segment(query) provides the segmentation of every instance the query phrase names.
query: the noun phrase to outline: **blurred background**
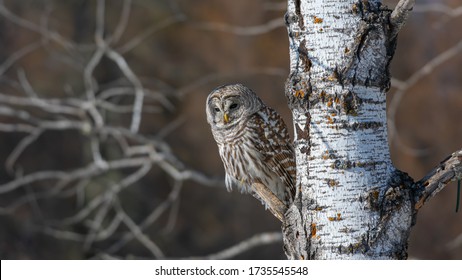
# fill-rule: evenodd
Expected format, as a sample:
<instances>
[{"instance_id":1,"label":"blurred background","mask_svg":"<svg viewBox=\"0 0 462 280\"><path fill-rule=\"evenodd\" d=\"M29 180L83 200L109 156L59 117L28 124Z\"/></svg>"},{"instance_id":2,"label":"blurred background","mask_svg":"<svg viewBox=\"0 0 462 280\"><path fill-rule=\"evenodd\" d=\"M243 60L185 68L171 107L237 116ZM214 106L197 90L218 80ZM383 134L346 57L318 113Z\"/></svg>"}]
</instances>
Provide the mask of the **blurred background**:
<instances>
[{"instance_id":1,"label":"blurred background","mask_svg":"<svg viewBox=\"0 0 462 280\"><path fill-rule=\"evenodd\" d=\"M0 259L198 258L284 259L279 222L252 197L235 192L228 193L223 185L224 172L216 146L205 118L205 98L212 89L224 83L242 82L255 90L267 104L279 111L291 129L291 121L283 91L289 65L287 33L283 21L287 2L276 0L231 1L219 0L116 0L112 1L0 0L0 205ZM399 36L398 45L391 69L392 87L388 96L390 147L394 164L418 180L447 156L462 147L462 5L460 0L422 0L416 5L408 23ZM462 259L462 212L456 213L456 184L452 183L428 203L420 212L410 240L409 256L418 259ZM393 8L397 1L388 0L385 4Z\"/></svg>"}]
</instances>

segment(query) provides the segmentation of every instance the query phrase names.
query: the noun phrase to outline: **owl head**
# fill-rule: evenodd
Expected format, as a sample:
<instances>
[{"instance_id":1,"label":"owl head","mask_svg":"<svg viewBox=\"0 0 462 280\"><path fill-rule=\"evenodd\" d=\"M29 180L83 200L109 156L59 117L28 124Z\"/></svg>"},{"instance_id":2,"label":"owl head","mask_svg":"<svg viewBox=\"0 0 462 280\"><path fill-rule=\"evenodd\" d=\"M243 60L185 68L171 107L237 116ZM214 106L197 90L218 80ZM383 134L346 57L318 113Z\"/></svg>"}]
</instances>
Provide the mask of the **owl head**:
<instances>
[{"instance_id":1,"label":"owl head","mask_svg":"<svg viewBox=\"0 0 462 280\"><path fill-rule=\"evenodd\" d=\"M207 120L210 125L215 128L229 128L244 120L262 108L263 103L253 91L241 84L230 84L221 86L213 90L209 95L206 102L206 108Z\"/></svg>"}]
</instances>

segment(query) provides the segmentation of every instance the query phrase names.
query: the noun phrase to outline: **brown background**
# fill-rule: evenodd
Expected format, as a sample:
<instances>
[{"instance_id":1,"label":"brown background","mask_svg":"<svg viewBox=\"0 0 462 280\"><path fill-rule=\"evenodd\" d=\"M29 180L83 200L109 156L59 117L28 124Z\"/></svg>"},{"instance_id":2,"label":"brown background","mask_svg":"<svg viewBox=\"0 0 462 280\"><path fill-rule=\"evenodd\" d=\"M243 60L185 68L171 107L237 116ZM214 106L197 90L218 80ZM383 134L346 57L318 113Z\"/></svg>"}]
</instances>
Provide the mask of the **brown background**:
<instances>
[{"instance_id":1,"label":"brown background","mask_svg":"<svg viewBox=\"0 0 462 280\"><path fill-rule=\"evenodd\" d=\"M182 16L186 19L161 28L124 55L132 68L147 88L164 92L175 107L174 111L144 116L141 131L146 134L154 135L173 120L181 119L183 123L165 138L175 153L187 166L213 176L225 176L216 147L205 119L205 98L213 88L224 83L241 82L254 89L266 103L281 113L290 127L290 115L283 92L283 86L288 73L288 42L286 29L282 26L254 35L246 34L246 27L262 26L274 19L282 20L285 10L271 8L277 5L284 5L284 1L244 0L235 1L215 0L142 1L134 1L128 26L118 46L122 46L132 38L147 29L175 16ZM415 179L419 179L452 152L462 147L462 52L432 70L407 91L399 104L396 117L397 138L391 139L391 153L394 164L400 169L407 172ZM145 231L169 258L176 258L207 255L223 249L260 232L280 230L279 222L254 199L236 192L228 193L223 186L209 187L187 181L182 190L177 218L172 230L165 231L168 215ZM100 250L104 250L105 243L97 244L89 251L85 251L79 243L55 239L31 230L30 225L51 217L56 218L71 208L69 201L40 201L40 212L34 205L25 205L11 215L0 215L0 258L5 259L71 259L91 258ZM397 51L391 67L392 76L403 82L434 58L462 41L462 15L454 17L440 12L420 12L416 10L399 37ZM446 245L462 233L462 212L455 213L456 186L453 182L421 210L411 236L409 247L410 257L421 259L462 259L462 246L449 250ZM4 4L14 13L37 24L45 12L50 8L50 25L63 36L81 44L92 43L95 24L95 1L9 1ZM42 48L22 58L4 74L13 79L19 69L24 69L34 89L44 97L63 97L63 83L70 84L76 92L83 89L82 74ZM25 170L35 170L39 167L70 169L81 165L85 156L82 151L82 136L75 133L47 133L21 157L21 163ZM155 167L143 180L123 193L128 213L138 222L156 205L163 201L171 187L171 179ZM0 64L22 46L38 40L40 36L0 16ZM235 258L284 259L281 242L247 251ZM110 83L121 76L109 59L97 67L97 79L100 84ZM119 20L121 1L107 1L106 32L110 33ZM0 132L0 158L4 159L23 135ZM118 256L152 258L142 246L133 241L119 252ZM7 205L22 193L0 195L0 206ZM15 94L9 88L2 79L0 83L0 93ZM12 179L4 170L0 170L0 184ZM456 0L444 0L439 2L454 8L461 3ZM388 96L392 99L397 88L393 87ZM83 64L88 58L88 53L80 58ZM73 231L82 232L84 228L74 227ZM422 4L436 1L417 1ZM386 1L392 6L397 1Z\"/></svg>"}]
</instances>

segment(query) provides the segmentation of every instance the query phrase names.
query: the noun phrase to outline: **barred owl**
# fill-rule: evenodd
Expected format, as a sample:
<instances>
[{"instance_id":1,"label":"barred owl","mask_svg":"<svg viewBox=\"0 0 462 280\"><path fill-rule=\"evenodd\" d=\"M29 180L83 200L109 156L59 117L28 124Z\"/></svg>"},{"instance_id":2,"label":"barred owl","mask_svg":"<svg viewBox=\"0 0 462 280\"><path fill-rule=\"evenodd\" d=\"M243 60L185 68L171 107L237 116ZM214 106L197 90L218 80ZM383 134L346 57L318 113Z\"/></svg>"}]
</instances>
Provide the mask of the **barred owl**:
<instances>
[{"instance_id":1,"label":"barred owl","mask_svg":"<svg viewBox=\"0 0 462 280\"><path fill-rule=\"evenodd\" d=\"M243 192L250 193L266 203L262 198L256 195L253 183L261 183L287 207L293 200L295 193L295 163L294 152L286 126L282 119L276 111L266 106L258 96L250 89L240 84L233 84L219 87L212 91L207 98L206 105L207 120L211 127L212 133L219 149L219 153L224 165L226 176L225 182L228 190L235 186Z\"/></svg>"}]
</instances>

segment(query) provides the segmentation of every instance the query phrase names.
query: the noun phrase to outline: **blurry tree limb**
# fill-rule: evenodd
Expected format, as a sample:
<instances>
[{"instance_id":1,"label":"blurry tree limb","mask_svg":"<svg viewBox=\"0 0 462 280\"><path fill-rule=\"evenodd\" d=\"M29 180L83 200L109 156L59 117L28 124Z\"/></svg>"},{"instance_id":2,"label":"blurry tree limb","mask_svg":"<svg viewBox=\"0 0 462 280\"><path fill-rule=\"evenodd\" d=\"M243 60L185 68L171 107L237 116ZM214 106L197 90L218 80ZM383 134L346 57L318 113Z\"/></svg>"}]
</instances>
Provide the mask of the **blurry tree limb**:
<instances>
[{"instance_id":1,"label":"blurry tree limb","mask_svg":"<svg viewBox=\"0 0 462 280\"><path fill-rule=\"evenodd\" d=\"M415 5L413 12L419 13L432 12L436 12L444 14L449 17L454 18L462 15L462 6L455 7L451 7L442 3L421 3L423 4L419 4Z\"/></svg>"},{"instance_id":2,"label":"blurry tree limb","mask_svg":"<svg viewBox=\"0 0 462 280\"><path fill-rule=\"evenodd\" d=\"M120 54L124 54L130 51L140 44L148 38L157 32L166 28L174 24L184 21L183 17L172 16L172 17L166 19L160 22L149 27L143 31L138 35L133 37L127 42L121 46L117 48L117 50Z\"/></svg>"},{"instance_id":3,"label":"blurry tree limb","mask_svg":"<svg viewBox=\"0 0 462 280\"><path fill-rule=\"evenodd\" d=\"M150 214L140 223L139 228L143 230L150 226L157 221L162 214L176 201L179 197L182 185L180 181L176 181L174 185L166 200L165 200L152 210ZM111 254L116 252L120 250L124 245L131 241L135 237L134 232L127 232L107 249L106 251Z\"/></svg>"},{"instance_id":4,"label":"blurry tree limb","mask_svg":"<svg viewBox=\"0 0 462 280\"><path fill-rule=\"evenodd\" d=\"M267 233L263 233L257 234L246 240L239 242L239 243L219 252L205 256L201 257L192 257L188 259L208 259L215 260L226 259L230 259L251 249L258 246L276 243L282 243L282 234L279 232L269 232Z\"/></svg>"},{"instance_id":5,"label":"blurry tree limb","mask_svg":"<svg viewBox=\"0 0 462 280\"><path fill-rule=\"evenodd\" d=\"M449 250L455 250L461 247L462 247L462 233L461 233L454 239L446 245L446 248Z\"/></svg>"},{"instance_id":6,"label":"blurry tree limb","mask_svg":"<svg viewBox=\"0 0 462 280\"><path fill-rule=\"evenodd\" d=\"M194 25L198 28L206 30L218 31L223 32L227 32L242 36L253 36L263 34L272 31L277 28L284 27L284 21L279 18L268 21L268 22L264 24L253 26L237 26L224 23L217 23L219 22L213 23L207 22L201 23L197 23Z\"/></svg>"},{"instance_id":7,"label":"blurry tree limb","mask_svg":"<svg viewBox=\"0 0 462 280\"><path fill-rule=\"evenodd\" d=\"M35 42L26 46L10 55L0 66L0 76L1 76L16 62L28 54L38 49L42 46L42 42Z\"/></svg>"},{"instance_id":8,"label":"blurry tree limb","mask_svg":"<svg viewBox=\"0 0 462 280\"><path fill-rule=\"evenodd\" d=\"M149 237L145 235L140 227L131 219L129 215L127 215L121 206L119 202L114 205L116 212L122 216L122 221L130 230L135 238L149 250L152 254L154 256L158 259L162 259L166 257L164 254L161 250Z\"/></svg>"},{"instance_id":9,"label":"blurry tree limb","mask_svg":"<svg viewBox=\"0 0 462 280\"><path fill-rule=\"evenodd\" d=\"M462 40L450 48L433 58L420 68L404 81L401 81L395 78L391 78L391 85L398 89L392 96L392 98L388 107L388 128L390 140L391 142L396 141L405 152L417 155L422 155L428 152L425 150L418 150L406 147L400 139L395 120L398 109L404 96L407 91L425 77L432 73L435 69L456 56L462 54Z\"/></svg>"}]
</instances>

